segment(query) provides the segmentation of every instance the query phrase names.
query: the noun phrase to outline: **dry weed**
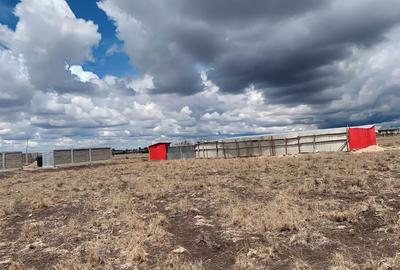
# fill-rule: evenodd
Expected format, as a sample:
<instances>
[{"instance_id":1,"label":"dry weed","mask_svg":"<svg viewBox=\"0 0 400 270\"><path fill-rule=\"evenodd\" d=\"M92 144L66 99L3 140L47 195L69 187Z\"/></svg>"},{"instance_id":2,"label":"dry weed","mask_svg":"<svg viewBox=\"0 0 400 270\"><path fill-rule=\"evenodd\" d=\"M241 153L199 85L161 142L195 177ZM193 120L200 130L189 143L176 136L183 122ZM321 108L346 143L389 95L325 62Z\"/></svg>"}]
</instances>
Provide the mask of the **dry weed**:
<instances>
[{"instance_id":1,"label":"dry weed","mask_svg":"<svg viewBox=\"0 0 400 270\"><path fill-rule=\"evenodd\" d=\"M25 265L19 262L12 262L9 267L9 270L24 270L28 269Z\"/></svg>"},{"instance_id":2,"label":"dry weed","mask_svg":"<svg viewBox=\"0 0 400 270\"><path fill-rule=\"evenodd\" d=\"M43 235L45 231L43 227L43 223L39 222L41 223L26 223L21 226L21 231L20 233L23 238L25 238L30 239L39 237Z\"/></svg>"},{"instance_id":3,"label":"dry weed","mask_svg":"<svg viewBox=\"0 0 400 270\"><path fill-rule=\"evenodd\" d=\"M11 215L15 212L17 204L16 200L12 200L5 202L4 208L0 209L0 213L3 215Z\"/></svg>"},{"instance_id":4,"label":"dry weed","mask_svg":"<svg viewBox=\"0 0 400 270\"><path fill-rule=\"evenodd\" d=\"M276 231L278 232L298 230L305 219L315 214L304 210L300 203L295 201L296 199L286 194L281 194L269 203L260 203L254 200L242 199L238 197L234 197L220 208L216 212L228 226L234 226L240 229L248 230L257 233L263 233L271 231Z\"/></svg>"},{"instance_id":5,"label":"dry weed","mask_svg":"<svg viewBox=\"0 0 400 270\"><path fill-rule=\"evenodd\" d=\"M170 269L177 270L205 270L203 263L204 262L198 261L200 262L191 262L186 260L180 256L170 254L166 259L163 259L159 261L158 262L154 269L159 270L172 270Z\"/></svg>"},{"instance_id":6,"label":"dry weed","mask_svg":"<svg viewBox=\"0 0 400 270\"><path fill-rule=\"evenodd\" d=\"M300 259L296 259L293 266L293 270L311 270L312 268L307 263Z\"/></svg>"},{"instance_id":7,"label":"dry weed","mask_svg":"<svg viewBox=\"0 0 400 270\"><path fill-rule=\"evenodd\" d=\"M89 265L94 268L103 266L106 262L105 249L104 244L99 241L98 241L91 243L87 243L84 249L84 250L86 254L86 259Z\"/></svg>"},{"instance_id":8,"label":"dry weed","mask_svg":"<svg viewBox=\"0 0 400 270\"><path fill-rule=\"evenodd\" d=\"M358 265L353 262L351 258L347 257L344 255L339 253L335 253L332 259L332 264L330 269L333 270L356 270L360 269Z\"/></svg>"}]
</instances>

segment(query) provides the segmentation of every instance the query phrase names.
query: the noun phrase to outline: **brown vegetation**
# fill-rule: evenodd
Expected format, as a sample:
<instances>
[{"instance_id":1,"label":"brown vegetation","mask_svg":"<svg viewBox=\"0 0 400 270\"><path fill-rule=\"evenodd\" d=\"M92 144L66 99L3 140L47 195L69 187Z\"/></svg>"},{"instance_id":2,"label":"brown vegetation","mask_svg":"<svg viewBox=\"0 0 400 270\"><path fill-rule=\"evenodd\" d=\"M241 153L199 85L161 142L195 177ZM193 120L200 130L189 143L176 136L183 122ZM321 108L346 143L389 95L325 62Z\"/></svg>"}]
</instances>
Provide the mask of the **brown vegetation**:
<instances>
[{"instance_id":1,"label":"brown vegetation","mask_svg":"<svg viewBox=\"0 0 400 270\"><path fill-rule=\"evenodd\" d=\"M148 162L146 156L131 156L119 159L110 164L44 171L22 171L0 176L0 269L55 269L59 270L88 269L300 269L396 269L400 264L400 222L398 214L400 210L400 151L359 154L343 153L304 155L286 157L155 162Z\"/></svg>"}]
</instances>

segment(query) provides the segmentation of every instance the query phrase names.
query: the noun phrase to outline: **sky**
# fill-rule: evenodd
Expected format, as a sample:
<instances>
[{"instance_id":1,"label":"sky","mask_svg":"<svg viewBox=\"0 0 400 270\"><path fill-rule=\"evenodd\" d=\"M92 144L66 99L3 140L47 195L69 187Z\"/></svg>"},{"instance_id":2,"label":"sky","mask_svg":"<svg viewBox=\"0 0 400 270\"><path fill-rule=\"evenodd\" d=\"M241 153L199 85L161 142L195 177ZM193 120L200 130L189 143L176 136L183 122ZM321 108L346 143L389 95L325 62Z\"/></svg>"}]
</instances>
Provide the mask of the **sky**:
<instances>
[{"instance_id":1,"label":"sky","mask_svg":"<svg viewBox=\"0 0 400 270\"><path fill-rule=\"evenodd\" d=\"M143 147L158 141L201 140L243 135L281 133L289 131L373 124L380 126L400 126L400 2L396 0L305 0L298 2L287 0L201 0L84 0L0 0L0 147L2 151L25 150L27 139L29 150L36 151L73 147L102 146L125 148Z\"/></svg>"}]
</instances>

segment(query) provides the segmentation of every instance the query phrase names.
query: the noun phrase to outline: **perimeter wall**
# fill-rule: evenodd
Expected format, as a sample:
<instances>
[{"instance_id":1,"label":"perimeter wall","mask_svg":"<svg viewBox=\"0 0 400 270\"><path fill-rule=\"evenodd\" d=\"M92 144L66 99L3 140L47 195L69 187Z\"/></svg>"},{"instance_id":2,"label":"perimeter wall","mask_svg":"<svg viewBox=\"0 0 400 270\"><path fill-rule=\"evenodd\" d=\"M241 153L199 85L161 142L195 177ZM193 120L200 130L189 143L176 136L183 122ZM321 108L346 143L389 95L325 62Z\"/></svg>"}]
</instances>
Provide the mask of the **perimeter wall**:
<instances>
[{"instance_id":1,"label":"perimeter wall","mask_svg":"<svg viewBox=\"0 0 400 270\"><path fill-rule=\"evenodd\" d=\"M91 148L87 149L79 149L57 150L53 150L53 160L54 166L71 165L78 164L82 164L100 161L106 161L112 159L112 154L110 148Z\"/></svg>"},{"instance_id":2,"label":"perimeter wall","mask_svg":"<svg viewBox=\"0 0 400 270\"><path fill-rule=\"evenodd\" d=\"M0 170L5 170L22 169L23 165L22 158L22 152L6 152L4 153L0 153Z\"/></svg>"},{"instance_id":3,"label":"perimeter wall","mask_svg":"<svg viewBox=\"0 0 400 270\"><path fill-rule=\"evenodd\" d=\"M172 146L168 147L167 152L167 159L170 160L182 160L195 159L196 157L195 150L195 146L193 145L184 145L180 146Z\"/></svg>"},{"instance_id":4,"label":"perimeter wall","mask_svg":"<svg viewBox=\"0 0 400 270\"><path fill-rule=\"evenodd\" d=\"M298 154L303 153L326 152L349 151L348 144L348 135L347 128L339 128L337 129L332 129L312 131L307 132L291 133L280 135L253 137L247 137L205 142L201 142L196 145L196 158L223 158L246 157L269 156L278 156Z\"/></svg>"}]
</instances>

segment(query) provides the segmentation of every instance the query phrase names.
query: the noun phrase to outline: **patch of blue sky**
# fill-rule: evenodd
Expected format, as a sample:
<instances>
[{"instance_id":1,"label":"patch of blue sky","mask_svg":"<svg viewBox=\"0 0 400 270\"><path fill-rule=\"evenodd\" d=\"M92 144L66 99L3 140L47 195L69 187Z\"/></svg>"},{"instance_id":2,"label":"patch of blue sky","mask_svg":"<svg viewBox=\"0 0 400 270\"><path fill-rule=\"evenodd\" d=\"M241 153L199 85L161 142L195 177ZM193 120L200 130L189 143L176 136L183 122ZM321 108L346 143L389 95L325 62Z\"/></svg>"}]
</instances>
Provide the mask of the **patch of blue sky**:
<instances>
[{"instance_id":1,"label":"patch of blue sky","mask_svg":"<svg viewBox=\"0 0 400 270\"><path fill-rule=\"evenodd\" d=\"M116 37L116 29L113 23L102 10L98 8L97 4L98 0L67 0L68 5L74 13L76 17L93 21L99 28L98 30L101 34L102 38L98 47L93 49L93 61L88 61L83 64L84 70L90 71L95 73L102 78L107 75L110 75L118 77L137 77L138 73L134 66L131 65L129 57L122 50L123 43ZM0 23L7 26L11 29L15 30L18 20L14 13L15 6L21 1L19 0L0 0Z\"/></svg>"},{"instance_id":2,"label":"patch of blue sky","mask_svg":"<svg viewBox=\"0 0 400 270\"><path fill-rule=\"evenodd\" d=\"M123 44L116 36L116 29L113 23L102 10L98 8L96 0L67 0L67 2L76 17L92 21L99 26L98 30L101 34L102 38L98 47L93 49L93 61L84 62L83 68L88 71L94 72L101 78L107 75L110 75L118 77L137 77L137 70L131 65L129 57L123 52L122 48ZM113 51L109 51L113 48L115 48Z\"/></svg>"},{"instance_id":3,"label":"patch of blue sky","mask_svg":"<svg viewBox=\"0 0 400 270\"><path fill-rule=\"evenodd\" d=\"M16 5L21 1L18 0L1 0L0 3L0 24L6 25L7 26L11 29L15 30L16 25L18 21L18 19L14 14L14 9Z\"/></svg>"}]
</instances>

